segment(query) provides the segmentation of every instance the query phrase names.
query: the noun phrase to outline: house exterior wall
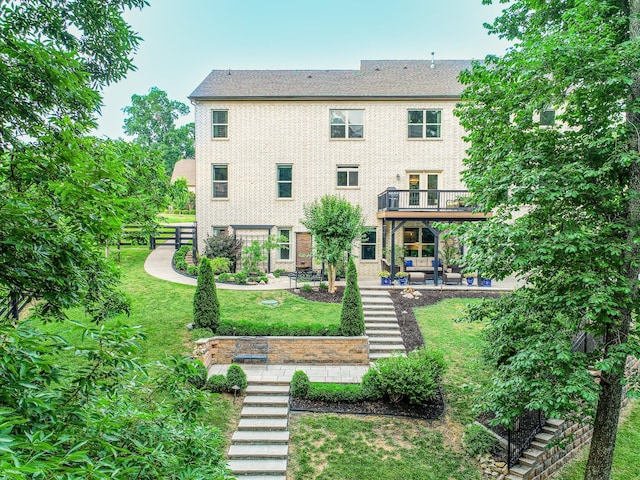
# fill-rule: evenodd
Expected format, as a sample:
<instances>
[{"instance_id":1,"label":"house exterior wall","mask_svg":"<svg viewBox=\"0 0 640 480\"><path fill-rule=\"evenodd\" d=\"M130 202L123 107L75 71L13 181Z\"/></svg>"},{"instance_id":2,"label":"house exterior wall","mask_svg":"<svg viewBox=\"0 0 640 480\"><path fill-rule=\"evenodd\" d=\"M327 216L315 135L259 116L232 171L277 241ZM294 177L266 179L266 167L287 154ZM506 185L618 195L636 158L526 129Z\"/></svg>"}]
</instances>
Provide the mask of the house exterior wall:
<instances>
[{"instance_id":1,"label":"house exterior wall","mask_svg":"<svg viewBox=\"0 0 640 480\"><path fill-rule=\"evenodd\" d=\"M272 260L271 269L282 268L288 271L295 270L295 233L307 231L300 221L303 216L303 206L327 194L340 194L351 203L360 205L368 226L377 228L377 247L376 260L359 260L360 274L373 275L380 269L382 231L381 223L377 218L377 196L388 187L409 189L409 172L438 173L438 189L465 189L460 177L465 147L462 128L453 114L455 100L381 100L359 101L337 99L309 101L248 100L228 101L195 101L197 219L200 235L200 249L207 234L211 234L212 228L233 225L273 225L272 234L277 234L277 228L290 228L292 232L290 261ZM408 139L407 111L413 109L438 109L442 110L441 139ZM364 139L330 139L330 109L356 109L364 111ZM212 198L212 167L215 163L228 165L228 199ZM293 193L291 199L277 199L277 164L293 165ZM211 110L228 110L228 139L212 139ZM337 187L337 165L358 165L358 187Z\"/></svg>"}]
</instances>

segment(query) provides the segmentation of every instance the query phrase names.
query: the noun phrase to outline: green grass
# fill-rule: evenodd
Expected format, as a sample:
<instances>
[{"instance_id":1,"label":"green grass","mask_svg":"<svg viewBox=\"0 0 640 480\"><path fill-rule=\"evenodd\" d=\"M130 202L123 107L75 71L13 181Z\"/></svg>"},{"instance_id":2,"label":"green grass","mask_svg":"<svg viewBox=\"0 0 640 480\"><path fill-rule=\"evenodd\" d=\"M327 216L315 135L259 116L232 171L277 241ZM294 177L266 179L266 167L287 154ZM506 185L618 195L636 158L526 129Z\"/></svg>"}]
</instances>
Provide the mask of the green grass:
<instances>
[{"instance_id":1,"label":"green grass","mask_svg":"<svg viewBox=\"0 0 640 480\"><path fill-rule=\"evenodd\" d=\"M195 223L195 214L183 214L163 213L159 213L158 216L158 222L161 223L171 224L174 223Z\"/></svg>"},{"instance_id":2,"label":"green grass","mask_svg":"<svg viewBox=\"0 0 640 480\"><path fill-rule=\"evenodd\" d=\"M465 308L468 304L480 302L480 299L446 299L434 305L416 309L415 314L425 341L425 347L436 349L443 353L448 366L443 379L443 384L448 408L453 420L465 424L474 420L473 406L477 396L477 388L489 381L489 373L482 362L482 324L454 321L463 316Z\"/></svg>"},{"instance_id":3,"label":"green grass","mask_svg":"<svg viewBox=\"0 0 640 480\"><path fill-rule=\"evenodd\" d=\"M289 469L295 480L362 480L423 480L462 479L469 480L480 479L479 472L472 459L455 451L445 444L442 433L430 427L429 422L383 417L356 418L343 415L291 415L290 428L293 437L290 444Z\"/></svg>"},{"instance_id":4,"label":"green grass","mask_svg":"<svg viewBox=\"0 0 640 480\"><path fill-rule=\"evenodd\" d=\"M614 454L614 459L611 476L611 480L637 480L640 476L640 449L637 448L640 444L640 402L634 401L627 408L631 409L628 415L621 424L618 431L616 448ZM585 472L588 452L588 448L584 448L579 457L567 465L556 477L559 480L582 480Z\"/></svg>"}]
</instances>

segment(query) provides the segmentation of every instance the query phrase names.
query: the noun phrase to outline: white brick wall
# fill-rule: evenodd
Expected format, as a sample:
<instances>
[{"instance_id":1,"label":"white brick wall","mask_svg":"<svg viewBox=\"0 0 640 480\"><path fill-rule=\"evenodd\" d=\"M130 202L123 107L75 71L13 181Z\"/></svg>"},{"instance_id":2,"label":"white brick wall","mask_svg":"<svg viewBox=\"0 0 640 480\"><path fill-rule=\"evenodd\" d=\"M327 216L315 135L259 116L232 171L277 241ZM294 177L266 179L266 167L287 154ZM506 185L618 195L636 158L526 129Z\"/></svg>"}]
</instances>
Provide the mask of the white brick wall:
<instances>
[{"instance_id":1,"label":"white brick wall","mask_svg":"<svg viewBox=\"0 0 640 480\"><path fill-rule=\"evenodd\" d=\"M196 190L198 227L201 242L213 226L224 226L234 224L291 227L295 233L306 230L299 222L303 215L303 205L328 194L341 194L350 202L361 205L368 226L381 226L376 217L378 194L390 186L408 190L408 172L421 171L439 173L439 189L464 189L460 176L465 147L462 137L463 131L453 114L455 101L336 101L253 101L199 102L195 105L197 182ZM407 139L407 113L408 109L442 109L442 139ZM364 139L338 140L330 138L329 109L364 109ZM211 167L213 163L229 164L229 199L212 199ZM293 164L293 199L276 199L276 167L278 163ZM336 187L336 165L359 165L359 187L346 189ZM211 139L211 113L212 109L228 109L229 139ZM379 269L379 262L361 262L361 274L375 274ZM292 261L272 267L293 269L295 256L292 251ZM381 241L380 227L377 241Z\"/></svg>"}]
</instances>

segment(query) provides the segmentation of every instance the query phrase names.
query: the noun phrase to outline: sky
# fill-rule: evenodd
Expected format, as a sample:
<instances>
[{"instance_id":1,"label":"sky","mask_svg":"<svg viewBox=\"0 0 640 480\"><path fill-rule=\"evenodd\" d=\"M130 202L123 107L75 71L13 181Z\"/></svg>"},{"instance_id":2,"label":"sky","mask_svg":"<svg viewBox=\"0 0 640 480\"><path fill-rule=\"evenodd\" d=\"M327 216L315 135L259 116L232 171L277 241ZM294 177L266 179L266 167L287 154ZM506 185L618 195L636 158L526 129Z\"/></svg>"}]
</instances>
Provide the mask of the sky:
<instances>
[{"instance_id":1,"label":"sky","mask_svg":"<svg viewBox=\"0 0 640 480\"><path fill-rule=\"evenodd\" d=\"M499 5L482 5L482 0L149 0L150 5L144 9L125 12L125 19L143 40L133 58L136 69L125 79L103 90L103 106L96 136L126 139L122 128L125 116L121 109L130 105L132 94L145 95L155 86L167 92L169 98L190 105L188 97L212 69L349 69L358 70L361 60L392 60L431 59L431 51L437 59L482 59L488 54L502 55L509 44L486 32L482 24L492 21L503 8ZM179 120L178 125L193 121L192 114Z\"/></svg>"}]
</instances>

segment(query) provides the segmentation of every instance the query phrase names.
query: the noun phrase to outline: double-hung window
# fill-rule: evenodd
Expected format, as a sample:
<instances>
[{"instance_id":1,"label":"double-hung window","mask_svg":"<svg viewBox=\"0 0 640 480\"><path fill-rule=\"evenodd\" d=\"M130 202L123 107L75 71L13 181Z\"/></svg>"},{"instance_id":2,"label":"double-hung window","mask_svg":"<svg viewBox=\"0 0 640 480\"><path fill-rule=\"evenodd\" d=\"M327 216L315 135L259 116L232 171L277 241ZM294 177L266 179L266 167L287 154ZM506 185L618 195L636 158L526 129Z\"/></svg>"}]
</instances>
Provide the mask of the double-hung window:
<instances>
[{"instance_id":1,"label":"double-hung window","mask_svg":"<svg viewBox=\"0 0 640 480\"><path fill-rule=\"evenodd\" d=\"M356 187L359 185L358 170L358 165L337 165L337 187Z\"/></svg>"},{"instance_id":2,"label":"double-hung window","mask_svg":"<svg viewBox=\"0 0 640 480\"><path fill-rule=\"evenodd\" d=\"M288 260L292 257L290 255L291 245L291 229L287 228L278 228L278 256L280 260Z\"/></svg>"},{"instance_id":3,"label":"double-hung window","mask_svg":"<svg viewBox=\"0 0 640 480\"><path fill-rule=\"evenodd\" d=\"M292 165L277 165L277 198L292 198Z\"/></svg>"},{"instance_id":4,"label":"double-hung window","mask_svg":"<svg viewBox=\"0 0 640 480\"><path fill-rule=\"evenodd\" d=\"M330 135L332 139L362 139L364 132L364 110L330 110Z\"/></svg>"},{"instance_id":5,"label":"double-hung window","mask_svg":"<svg viewBox=\"0 0 640 480\"><path fill-rule=\"evenodd\" d=\"M213 198L228 198L228 165L213 164L212 167L212 194Z\"/></svg>"},{"instance_id":6,"label":"double-hung window","mask_svg":"<svg viewBox=\"0 0 640 480\"><path fill-rule=\"evenodd\" d=\"M212 138L228 138L228 110L212 110Z\"/></svg>"},{"instance_id":7,"label":"double-hung window","mask_svg":"<svg viewBox=\"0 0 640 480\"><path fill-rule=\"evenodd\" d=\"M547 109L540 112L540 120L539 124L542 126L551 126L555 124L555 110L551 109Z\"/></svg>"},{"instance_id":8,"label":"double-hung window","mask_svg":"<svg viewBox=\"0 0 640 480\"><path fill-rule=\"evenodd\" d=\"M376 243L377 233L375 227L369 227L364 233L362 237L361 244L361 260L376 260Z\"/></svg>"},{"instance_id":9,"label":"double-hung window","mask_svg":"<svg viewBox=\"0 0 640 480\"><path fill-rule=\"evenodd\" d=\"M408 110L408 138L441 138L441 122L442 114L441 110Z\"/></svg>"}]
</instances>

